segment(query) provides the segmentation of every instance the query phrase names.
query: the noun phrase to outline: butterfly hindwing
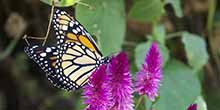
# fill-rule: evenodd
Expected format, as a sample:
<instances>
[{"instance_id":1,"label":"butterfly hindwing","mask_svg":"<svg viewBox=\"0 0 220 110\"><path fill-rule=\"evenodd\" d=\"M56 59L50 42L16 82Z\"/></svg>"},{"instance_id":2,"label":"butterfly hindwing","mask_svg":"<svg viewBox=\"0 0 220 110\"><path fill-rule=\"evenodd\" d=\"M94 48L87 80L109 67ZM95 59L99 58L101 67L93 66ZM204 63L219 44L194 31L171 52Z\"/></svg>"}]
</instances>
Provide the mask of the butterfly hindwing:
<instances>
[{"instance_id":1,"label":"butterfly hindwing","mask_svg":"<svg viewBox=\"0 0 220 110\"><path fill-rule=\"evenodd\" d=\"M56 63L58 56L58 51L56 47L46 47L35 45L33 46L29 46L24 48L25 53L29 56L29 58L35 61L46 74L47 79L55 86L59 88L70 90L71 90L75 89L73 85L69 84L68 84L62 80L61 81L61 76L56 73L55 69Z\"/></svg>"},{"instance_id":2,"label":"butterfly hindwing","mask_svg":"<svg viewBox=\"0 0 220 110\"><path fill-rule=\"evenodd\" d=\"M76 43L71 42L64 44L61 48L61 49L59 53L59 57L57 61L57 66L56 68L57 72L65 76L75 83L77 88L82 86L87 82L88 78L96 68L97 67L100 65L100 61L101 57L100 55L94 52L90 49L79 43Z\"/></svg>"},{"instance_id":3,"label":"butterfly hindwing","mask_svg":"<svg viewBox=\"0 0 220 110\"><path fill-rule=\"evenodd\" d=\"M56 72L55 71L55 65L57 58L58 53L56 47L46 47L46 48L41 46L35 45L34 46L30 46L26 47L25 48L24 50L26 54L40 66L42 70L48 74Z\"/></svg>"}]
</instances>

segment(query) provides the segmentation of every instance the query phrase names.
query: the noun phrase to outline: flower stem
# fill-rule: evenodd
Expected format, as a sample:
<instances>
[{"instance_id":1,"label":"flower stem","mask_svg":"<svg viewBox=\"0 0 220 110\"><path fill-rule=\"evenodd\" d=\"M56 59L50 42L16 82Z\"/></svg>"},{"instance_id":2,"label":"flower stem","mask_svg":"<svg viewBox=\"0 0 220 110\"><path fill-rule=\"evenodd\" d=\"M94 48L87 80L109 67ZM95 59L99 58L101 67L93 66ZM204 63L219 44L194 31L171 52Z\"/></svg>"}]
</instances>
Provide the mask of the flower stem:
<instances>
[{"instance_id":1,"label":"flower stem","mask_svg":"<svg viewBox=\"0 0 220 110\"><path fill-rule=\"evenodd\" d=\"M90 9L94 9L94 7L86 3L82 2L80 1L82 0L80 0L76 1L77 4L85 6L89 8Z\"/></svg>"},{"instance_id":2,"label":"flower stem","mask_svg":"<svg viewBox=\"0 0 220 110\"><path fill-rule=\"evenodd\" d=\"M181 37L184 32L185 31L182 31L173 33L167 35L166 39L171 39L177 37Z\"/></svg>"},{"instance_id":3,"label":"flower stem","mask_svg":"<svg viewBox=\"0 0 220 110\"><path fill-rule=\"evenodd\" d=\"M29 47L30 45L30 44L27 39L27 35L25 34L23 37L23 38L26 42L28 45Z\"/></svg>"},{"instance_id":4,"label":"flower stem","mask_svg":"<svg viewBox=\"0 0 220 110\"><path fill-rule=\"evenodd\" d=\"M154 102L152 102L150 106L151 109L153 110L153 108Z\"/></svg>"},{"instance_id":5,"label":"flower stem","mask_svg":"<svg viewBox=\"0 0 220 110\"><path fill-rule=\"evenodd\" d=\"M0 61L4 59L11 54L12 50L13 51L19 40L20 39L13 39L7 47L5 51L2 53L0 53Z\"/></svg>"},{"instance_id":6,"label":"flower stem","mask_svg":"<svg viewBox=\"0 0 220 110\"><path fill-rule=\"evenodd\" d=\"M213 27L213 19L215 14L216 6L216 0L210 0L210 4L208 12L207 23L206 27L209 33L210 31L211 33L211 31Z\"/></svg>"},{"instance_id":7,"label":"flower stem","mask_svg":"<svg viewBox=\"0 0 220 110\"><path fill-rule=\"evenodd\" d=\"M144 95L142 95L138 100L137 104L135 108L135 110L137 110L137 109L144 98Z\"/></svg>"},{"instance_id":8,"label":"flower stem","mask_svg":"<svg viewBox=\"0 0 220 110\"><path fill-rule=\"evenodd\" d=\"M44 46L48 37L50 30L50 26L51 28L52 21L54 10L54 0L52 0L52 6L51 10L49 23L47 29L46 35L44 40L42 44L42 46Z\"/></svg>"}]
</instances>

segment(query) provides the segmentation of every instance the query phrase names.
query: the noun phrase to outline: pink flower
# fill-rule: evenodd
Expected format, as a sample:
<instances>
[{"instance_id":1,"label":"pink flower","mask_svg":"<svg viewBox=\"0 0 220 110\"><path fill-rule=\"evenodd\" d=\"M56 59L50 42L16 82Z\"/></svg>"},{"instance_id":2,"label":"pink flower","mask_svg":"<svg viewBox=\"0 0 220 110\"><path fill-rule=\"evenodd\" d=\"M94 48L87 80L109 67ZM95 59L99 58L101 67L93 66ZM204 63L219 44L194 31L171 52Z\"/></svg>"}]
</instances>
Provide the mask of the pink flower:
<instances>
[{"instance_id":1,"label":"pink flower","mask_svg":"<svg viewBox=\"0 0 220 110\"><path fill-rule=\"evenodd\" d=\"M83 94L85 99L84 103L88 105L86 109L87 110L108 110L107 108L109 104L109 87L106 85L108 80L106 72L106 65L101 65L91 76L87 85L84 86L84 89Z\"/></svg>"},{"instance_id":2,"label":"pink flower","mask_svg":"<svg viewBox=\"0 0 220 110\"><path fill-rule=\"evenodd\" d=\"M136 91L140 94L138 95L142 95L146 94L151 101L155 101L155 97L158 96L158 89L160 85L161 79L161 64L162 62L161 57L159 51L159 49L156 43L152 43L152 44L146 56L144 64L143 64L141 69L136 73L136 80L135 85Z\"/></svg>"},{"instance_id":3,"label":"pink flower","mask_svg":"<svg viewBox=\"0 0 220 110\"><path fill-rule=\"evenodd\" d=\"M133 110L133 99L132 92L133 94L132 83L132 79L129 70L129 65L127 56L123 51L116 56L113 56L110 62L109 67L108 73L109 75L109 80L108 87L110 90L111 96L111 100L112 104L109 108L109 110Z\"/></svg>"},{"instance_id":4,"label":"pink flower","mask_svg":"<svg viewBox=\"0 0 220 110\"><path fill-rule=\"evenodd\" d=\"M197 110L197 104L192 104L186 109L189 110Z\"/></svg>"}]
</instances>

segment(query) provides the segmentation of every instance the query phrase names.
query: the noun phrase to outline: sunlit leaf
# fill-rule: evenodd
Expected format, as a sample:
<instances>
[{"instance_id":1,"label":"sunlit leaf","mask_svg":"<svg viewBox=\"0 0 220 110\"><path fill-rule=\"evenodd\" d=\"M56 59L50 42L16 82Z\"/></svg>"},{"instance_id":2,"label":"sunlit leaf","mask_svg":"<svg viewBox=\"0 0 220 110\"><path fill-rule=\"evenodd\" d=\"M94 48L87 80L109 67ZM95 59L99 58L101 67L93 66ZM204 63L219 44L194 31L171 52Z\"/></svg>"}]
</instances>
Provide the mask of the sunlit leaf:
<instances>
[{"instance_id":1,"label":"sunlit leaf","mask_svg":"<svg viewBox=\"0 0 220 110\"><path fill-rule=\"evenodd\" d=\"M164 10L163 9L163 5L161 1L162 0L135 0L134 3L134 4L131 9L129 13L129 16L134 19L138 21L146 21L153 22L159 19L159 18L162 14Z\"/></svg>"},{"instance_id":2,"label":"sunlit leaf","mask_svg":"<svg viewBox=\"0 0 220 110\"><path fill-rule=\"evenodd\" d=\"M179 17L183 17L183 13L181 7L181 0L165 0L165 4L171 4L174 10L176 16Z\"/></svg>"},{"instance_id":3,"label":"sunlit leaf","mask_svg":"<svg viewBox=\"0 0 220 110\"><path fill-rule=\"evenodd\" d=\"M164 69L163 74L162 86L160 88L159 95L160 93L160 98L158 101L155 106L156 108L156 110L186 110L187 107L195 101L197 97L201 95L201 86L197 77L196 74L193 74L193 70L188 67L180 62L176 60L173 60L169 61Z\"/></svg>"},{"instance_id":4,"label":"sunlit leaf","mask_svg":"<svg viewBox=\"0 0 220 110\"><path fill-rule=\"evenodd\" d=\"M76 8L76 16L78 19L85 27L91 34L96 36L99 42L99 46L100 46L102 51L105 55L114 53L119 51L121 48L125 34L125 12L124 1L122 0L86 0L82 2L84 2L88 4L92 7L94 8L90 9L87 7L80 5L79 4Z\"/></svg>"},{"instance_id":5,"label":"sunlit leaf","mask_svg":"<svg viewBox=\"0 0 220 110\"><path fill-rule=\"evenodd\" d=\"M186 32L183 34L182 41L184 44L185 49L188 61L189 64L196 70L198 70L202 68L208 61L208 56L209 58L208 54L206 44L203 38L197 35L188 33L189 32Z\"/></svg>"},{"instance_id":6,"label":"sunlit leaf","mask_svg":"<svg viewBox=\"0 0 220 110\"><path fill-rule=\"evenodd\" d=\"M197 110L207 110L207 105L205 101L202 96L199 96L196 100L195 102L198 106Z\"/></svg>"},{"instance_id":7,"label":"sunlit leaf","mask_svg":"<svg viewBox=\"0 0 220 110\"><path fill-rule=\"evenodd\" d=\"M154 27L152 35L148 36L147 38L158 42L163 45L165 45L165 39L166 33L163 25L159 25Z\"/></svg>"}]
</instances>

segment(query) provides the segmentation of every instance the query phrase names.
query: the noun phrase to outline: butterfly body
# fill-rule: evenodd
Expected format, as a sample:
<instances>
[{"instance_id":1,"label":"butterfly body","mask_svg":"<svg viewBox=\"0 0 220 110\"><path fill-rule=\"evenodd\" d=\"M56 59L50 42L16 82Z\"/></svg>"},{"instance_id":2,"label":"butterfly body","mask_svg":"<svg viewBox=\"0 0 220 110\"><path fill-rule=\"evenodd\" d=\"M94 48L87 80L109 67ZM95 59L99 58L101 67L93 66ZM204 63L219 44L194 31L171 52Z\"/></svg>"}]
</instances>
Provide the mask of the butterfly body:
<instances>
[{"instance_id":1,"label":"butterfly body","mask_svg":"<svg viewBox=\"0 0 220 110\"><path fill-rule=\"evenodd\" d=\"M77 89L81 87L87 83L89 78L93 72L97 68L104 63L108 63L110 58L108 57L103 57L97 46L97 45L90 35L80 23L65 12L64 11L56 10L54 16L53 20L56 36L57 42L57 46L53 47L49 47L39 46L38 45L25 47L25 51L30 58L35 61L46 74L49 81L55 86L69 91Z\"/></svg>"}]
</instances>

